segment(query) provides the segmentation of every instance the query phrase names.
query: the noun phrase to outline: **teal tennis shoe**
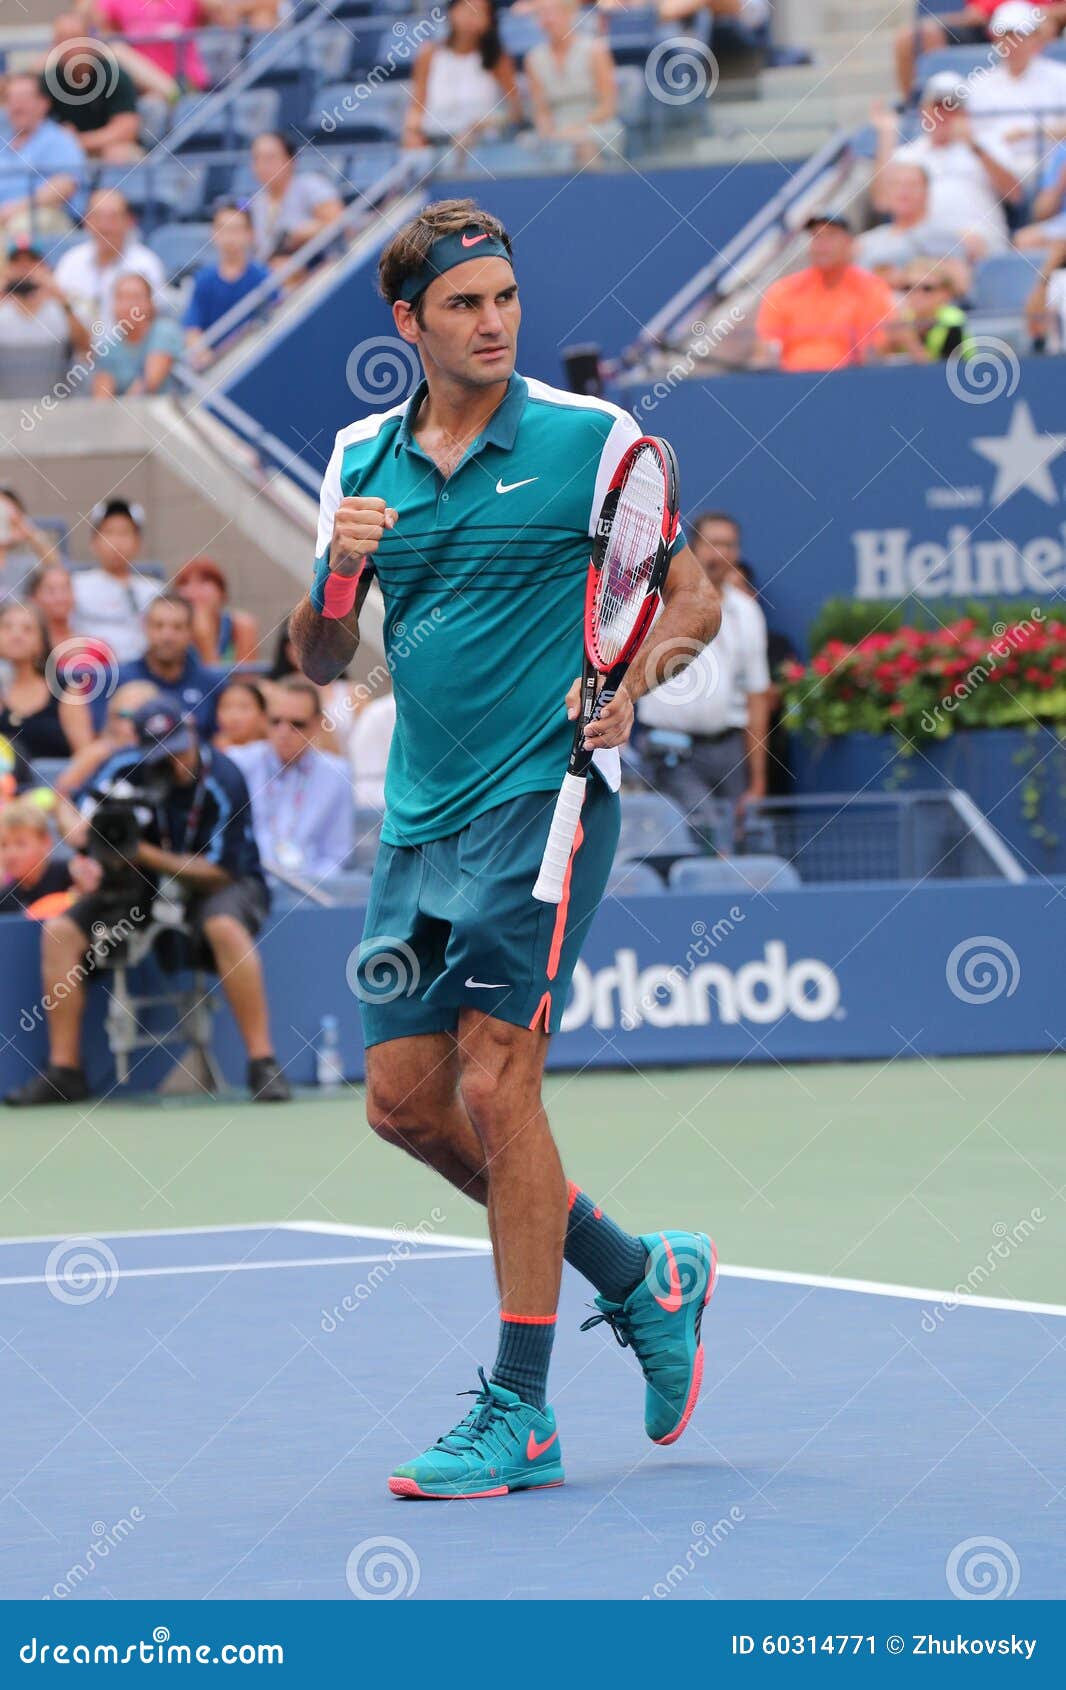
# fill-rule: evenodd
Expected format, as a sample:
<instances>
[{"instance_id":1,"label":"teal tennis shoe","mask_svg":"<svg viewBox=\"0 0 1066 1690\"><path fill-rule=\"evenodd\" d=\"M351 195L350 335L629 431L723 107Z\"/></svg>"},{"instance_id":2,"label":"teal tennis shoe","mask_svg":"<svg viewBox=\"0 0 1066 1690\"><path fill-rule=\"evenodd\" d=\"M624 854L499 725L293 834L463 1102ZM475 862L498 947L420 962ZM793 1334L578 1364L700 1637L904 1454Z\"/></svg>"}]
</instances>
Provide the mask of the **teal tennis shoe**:
<instances>
[{"instance_id":1,"label":"teal tennis shoe","mask_svg":"<svg viewBox=\"0 0 1066 1690\"><path fill-rule=\"evenodd\" d=\"M426 1499L469 1499L498 1497L513 1491L560 1486L564 1481L558 1430L552 1408L539 1409L522 1401L515 1393L487 1380L483 1369L478 1369L481 1386L471 1411L429 1450L398 1467L388 1480L389 1490L398 1497Z\"/></svg>"},{"instance_id":2,"label":"teal tennis shoe","mask_svg":"<svg viewBox=\"0 0 1066 1690\"><path fill-rule=\"evenodd\" d=\"M674 1231L640 1236L648 1255L644 1277L621 1305L598 1296L595 1301L600 1312L583 1323L583 1331L605 1322L621 1346L632 1348L645 1377L645 1431L654 1442L665 1445L675 1442L688 1426L699 1395L704 1369L704 1352L701 1336L703 1313L715 1288L717 1269L716 1247L705 1233Z\"/></svg>"}]
</instances>

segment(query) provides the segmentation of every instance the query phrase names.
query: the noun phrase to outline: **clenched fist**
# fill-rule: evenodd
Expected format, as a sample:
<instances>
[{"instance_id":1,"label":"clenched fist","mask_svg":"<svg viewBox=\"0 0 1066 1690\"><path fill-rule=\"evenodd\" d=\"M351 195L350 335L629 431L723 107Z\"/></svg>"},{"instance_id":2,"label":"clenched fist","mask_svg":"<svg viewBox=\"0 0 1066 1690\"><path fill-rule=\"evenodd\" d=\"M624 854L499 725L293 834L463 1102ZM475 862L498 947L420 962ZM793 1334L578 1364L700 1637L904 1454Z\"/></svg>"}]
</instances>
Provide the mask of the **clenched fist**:
<instances>
[{"instance_id":1,"label":"clenched fist","mask_svg":"<svg viewBox=\"0 0 1066 1690\"><path fill-rule=\"evenodd\" d=\"M382 498L355 496L341 500L336 513L330 552L330 572L346 577L357 575L365 557L376 550L385 531L395 526L398 514Z\"/></svg>"}]
</instances>

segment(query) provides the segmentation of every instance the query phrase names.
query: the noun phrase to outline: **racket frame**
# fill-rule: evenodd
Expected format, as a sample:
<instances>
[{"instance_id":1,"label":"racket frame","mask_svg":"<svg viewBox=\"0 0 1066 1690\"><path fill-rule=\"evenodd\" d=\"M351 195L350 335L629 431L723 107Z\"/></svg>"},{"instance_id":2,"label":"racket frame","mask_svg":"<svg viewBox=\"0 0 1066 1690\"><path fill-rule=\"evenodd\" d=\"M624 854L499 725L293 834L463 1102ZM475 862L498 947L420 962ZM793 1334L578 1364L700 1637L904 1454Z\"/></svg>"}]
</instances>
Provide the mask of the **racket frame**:
<instances>
[{"instance_id":1,"label":"racket frame","mask_svg":"<svg viewBox=\"0 0 1066 1690\"><path fill-rule=\"evenodd\" d=\"M615 695L656 617L679 524L679 477L676 457L668 442L656 436L642 436L631 444L619 462L600 508L586 582L584 617L584 654L580 710L564 778L557 800L533 896L539 901L558 904L562 896L565 874L576 836L594 751L585 745L585 731ZM662 526L645 598L622 649L613 664L605 665L596 638L596 594L607 554L620 493L635 458L651 444L659 455L665 486Z\"/></svg>"}]
</instances>

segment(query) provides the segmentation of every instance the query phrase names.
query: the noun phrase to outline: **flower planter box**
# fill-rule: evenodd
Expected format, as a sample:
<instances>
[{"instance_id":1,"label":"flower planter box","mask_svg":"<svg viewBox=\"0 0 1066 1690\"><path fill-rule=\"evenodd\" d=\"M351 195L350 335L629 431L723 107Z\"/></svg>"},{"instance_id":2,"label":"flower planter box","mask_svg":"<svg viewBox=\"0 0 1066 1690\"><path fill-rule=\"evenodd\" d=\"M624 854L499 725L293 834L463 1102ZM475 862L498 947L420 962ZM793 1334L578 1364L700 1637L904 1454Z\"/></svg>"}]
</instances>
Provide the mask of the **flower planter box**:
<instances>
[{"instance_id":1,"label":"flower planter box","mask_svg":"<svg viewBox=\"0 0 1066 1690\"><path fill-rule=\"evenodd\" d=\"M966 791L1011 847L1029 874L1066 874L1066 740L1043 723L1032 730L986 728L960 729L945 740L927 739L912 755L902 755L892 734L852 733L813 741L801 734L793 737L792 754L798 792L914 791L950 785Z\"/></svg>"}]
</instances>

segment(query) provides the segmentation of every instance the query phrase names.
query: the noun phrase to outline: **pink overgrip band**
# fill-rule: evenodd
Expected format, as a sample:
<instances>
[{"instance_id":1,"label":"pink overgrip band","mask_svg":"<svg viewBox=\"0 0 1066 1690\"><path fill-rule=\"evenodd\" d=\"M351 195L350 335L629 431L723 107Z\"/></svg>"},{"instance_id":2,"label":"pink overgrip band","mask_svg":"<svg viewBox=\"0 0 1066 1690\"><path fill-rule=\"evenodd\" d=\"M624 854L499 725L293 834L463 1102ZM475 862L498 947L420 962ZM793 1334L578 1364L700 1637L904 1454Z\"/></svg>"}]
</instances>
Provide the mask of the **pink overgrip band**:
<instances>
[{"instance_id":1,"label":"pink overgrip band","mask_svg":"<svg viewBox=\"0 0 1066 1690\"><path fill-rule=\"evenodd\" d=\"M326 619L343 619L351 610L355 603L358 586L366 561L364 557L356 574L352 576L343 576L333 572L328 575L324 584L322 617Z\"/></svg>"}]
</instances>

